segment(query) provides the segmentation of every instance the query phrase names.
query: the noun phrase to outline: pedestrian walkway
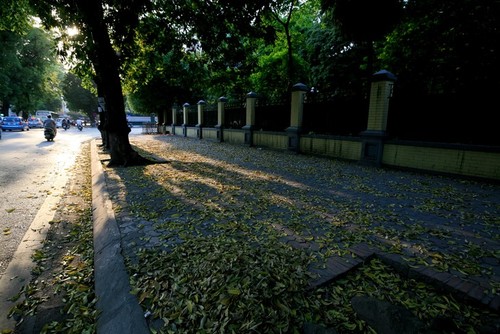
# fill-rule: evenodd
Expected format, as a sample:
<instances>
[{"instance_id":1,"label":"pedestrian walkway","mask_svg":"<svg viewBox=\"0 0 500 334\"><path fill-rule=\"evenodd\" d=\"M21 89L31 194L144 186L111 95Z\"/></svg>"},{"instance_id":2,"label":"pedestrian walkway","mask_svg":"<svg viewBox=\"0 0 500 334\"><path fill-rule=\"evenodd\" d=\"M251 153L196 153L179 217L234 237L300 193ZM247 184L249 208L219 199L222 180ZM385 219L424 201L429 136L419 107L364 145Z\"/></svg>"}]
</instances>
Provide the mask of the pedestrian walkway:
<instances>
[{"instance_id":1,"label":"pedestrian walkway","mask_svg":"<svg viewBox=\"0 0 500 334\"><path fill-rule=\"evenodd\" d=\"M131 136L131 142L142 155L153 160L166 160L170 163L126 168L106 168L105 163L110 157L96 146L95 158L104 164L104 176L98 185L105 181L105 190L108 194L117 228L112 235L120 242L121 252L115 250L109 256L116 259L119 252L124 258L123 263L128 269L142 261L137 255L146 250L171 250L192 236L216 237L230 233L252 235L256 242L267 241L269 230L279 236L279 241L298 250L305 250L316 258L308 267L310 272L309 289L324 286L354 270L370 259L377 257L405 276L429 282L463 300L468 300L498 312L500 307L500 185L445 176L433 176L403 171L379 169L348 162L265 150L174 136ZM99 275L96 267L96 286Z\"/></svg>"}]
</instances>

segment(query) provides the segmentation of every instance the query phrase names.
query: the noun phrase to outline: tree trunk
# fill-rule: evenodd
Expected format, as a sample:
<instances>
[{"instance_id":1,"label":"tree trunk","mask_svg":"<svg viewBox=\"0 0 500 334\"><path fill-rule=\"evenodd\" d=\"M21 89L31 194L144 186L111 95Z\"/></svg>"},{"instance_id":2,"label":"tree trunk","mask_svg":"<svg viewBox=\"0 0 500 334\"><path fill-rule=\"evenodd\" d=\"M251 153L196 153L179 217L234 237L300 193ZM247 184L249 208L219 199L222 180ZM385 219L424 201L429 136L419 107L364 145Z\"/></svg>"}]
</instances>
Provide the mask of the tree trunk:
<instances>
[{"instance_id":1,"label":"tree trunk","mask_svg":"<svg viewBox=\"0 0 500 334\"><path fill-rule=\"evenodd\" d=\"M78 9L85 21L90 39L93 43L93 52L90 57L93 64L97 79L96 81L105 100L106 105L107 121L104 125L109 141L110 165L133 165L142 164L147 160L139 156L131 147L128 136L130 129L127 125L124 100L119 72L120 68L120 62L118 57L112 46L108 30L104 18L102 4L102 0L78 0Z\"/></svg>"},{"instance_id":2,"label":"tree trunk","mask_svg":"<svg viewBox=\"0 0 500 334\"><path fill-rule=\"evenodd\" d=\"M9 116L9 114L10 102L6 99L5 98L2 102L2 108L1 113L5 116Z\"/></svg>"}]
</instances>

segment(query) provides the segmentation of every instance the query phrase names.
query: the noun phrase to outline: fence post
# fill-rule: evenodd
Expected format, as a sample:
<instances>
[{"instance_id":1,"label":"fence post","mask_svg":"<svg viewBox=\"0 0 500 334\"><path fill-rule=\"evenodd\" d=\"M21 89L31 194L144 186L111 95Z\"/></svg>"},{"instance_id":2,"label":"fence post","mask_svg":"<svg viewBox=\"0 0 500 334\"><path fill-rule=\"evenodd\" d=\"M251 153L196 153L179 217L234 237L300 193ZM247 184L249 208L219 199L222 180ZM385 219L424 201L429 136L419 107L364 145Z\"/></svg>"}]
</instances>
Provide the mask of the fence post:
<instances>
[{"instance_id":1,"label":"fence post","mask_svg":"<svg viewBox=\"0 0 500 334\"><path fill-rule=\"evenodd\" d=\"M167 129L166 131L167 125L167 113L168 113L166 109L164 109L162 115L162 124L161 122L162 129L162 133L163 135L167 134ZM160 119L159 120L160 122Z\"/></svg>"},{"instance_id":2,"label":"fence post","mask_svg":"<svg viewBox=\"0 0 500 334\"><path fill-rule=\"evenodd\" d=\"M255 115L257 95L255 92L248 92L246 99L246 125L241 128L245 131L244 138L244 143L249 146L253 146L253 132L255 124Z\"/></svg>"},{"instance_id":3,"label":"fence post","mask_svg":"<svg viewBox=\"0 0 500 334\"><path fill-rule=\"evenodd\" d=\"M299 144L300 140L300 133L302 129L303 112L304 98L308 88L305 84L297 83L292 87L291 100L291 107L290 126L286 130L288 137L288 150L295 152L299 152L300 148Z\"/></svg>"},{"instance_id":4,"label":"fence post","mask_svg":"<svg viewBox=\"0 0 500 334\"><path fill-rule=\"evenodd\" d=\"M174 136L176 134L175 129L177 122L177 106L175 103L172 107L171 111L172 113L172 122L171 131Z\"/></svg>"},{"instance_id":5,"label":"fence post","mask_svg":"<svg viewBox=\"0 0 500 334\"><path fill-rule=\"evenodd\" d=\"M197 137L198 139L202 139L203 118L204 108L206 104L207 103L203 100L199 100L197 104L198 104L198 124L196 125L197 129Z\"/></svg>"},{"instance_id":6,"label":"fence post","mask_svg":"<svg viewBox=\"0 0 500 334\"><path fill-rule=\"evenodd\" d=\"M183 136L186 137L187 135L188 117L188 110L190 106L187 102L183 104Z\"/></svg>"},{"instance_id":7,"label":"fence post","mask_svg":"<svg viewBox=\"0 0 500 334\"><path fill-rule=\"evenodd\" d=\"M396 79L395 75L385 70L381 70L372 75L372 79L370 95L368 119L367 126L367 130L361 133L362 141L362 149L360 163L378 166L382 165L383 147L386 135L387 122L390 98L392 97L394 83Z\"/></svg>"},{"instance_id":8,"label":"fence post","mask_svg":"<svg viewBox=\"0 0 500 334\"><path fill-rule=\"evenodd\" d=\"M225 97L220 97L218 100L218 104L217 115L218 123L215 127L217 130L217 139L220 143L224 141L223 135L223 131L225 120L225 103L229 100Z\"/></svg>"},{"instance_id":9,"label":"fence post","mask_svg":"<svg viewBox=\"0 0 500 334\"><path fill-rule=\"evenodd\" d=\"M160 133L159 127L159 123L156 122L156 119L157 115L154 113L150 113L150 123L149 121L150 128L148 133L153 134L156 132L157 134ZM158 122L160 120L158 116ZM155 128L156 130L154 130Z\"/></svg>"}]
</instances>

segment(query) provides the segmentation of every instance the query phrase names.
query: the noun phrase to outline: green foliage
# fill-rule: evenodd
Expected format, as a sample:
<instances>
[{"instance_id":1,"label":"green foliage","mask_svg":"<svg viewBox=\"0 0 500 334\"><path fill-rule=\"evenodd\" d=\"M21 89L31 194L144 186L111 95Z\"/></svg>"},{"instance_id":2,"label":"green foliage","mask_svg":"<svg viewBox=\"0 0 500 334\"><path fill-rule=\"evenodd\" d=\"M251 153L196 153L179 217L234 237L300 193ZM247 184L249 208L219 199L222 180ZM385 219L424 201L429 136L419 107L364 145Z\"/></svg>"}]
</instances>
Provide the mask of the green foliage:
<instances>
[{"instance_id":1,"label":"green foliage","mask_svg":"<svg viewBox=\"0 0 500 334\"><path fill-rule=\"evenodd\" d=\"M380 58L384 67L398 74L401 88L419 93L434 94L450 93L459 95L466 94L488 95L497 90L500 66L498 66L500 31L494 28L500 26L500 5L490 1L480 1L462 0L458 1L445 1L438 4L432 2L410 1L407 7L405 21L389 34L381 50Z\"/></svg>"},{"instance_id":2,"label":"green foliage","mask_svg":"<svg viewBox=\"0 0 500 334\"><path fill-rule=\"evenodd\" d=\"M82 80L75 75L71 73L67 73L63 81L63 88L64 96L67 101L69 110L76 112L82 113L92 119L94 118L93 114L97 112L97 96L90 91L82 87Z\"/></svg>"},{"instance_id":3,"label":"green foliage","mask_svg":"<svg viewBox=\"0 0 500 334\"><path fill-rule=\"evenodd\" d=\"M9 31L0 31L0 43L2 50L0 54L0 99L3 101L13 94L14 90L15 79L14 75L17 75L22 67L19 59L17 56L17 51L20 41L17 35Z\"/></svg>"},{"instance_id":4,"label":"green foliage","mask_svg":"<svg viewBox=\"0 0 500 334\"><path fill-rule=\"evenodd\" d=\"M159 112L170 108L172 104L194 103L201 99L212 101L223 95L238 97L248 92L248 82L253 62L248 60L254 45L251 36L257 36L262 33L257 26L250 24L265 7L265 2L255 2L251 4L238 4L221 1L216 3L201 1L181 2L183 6L164 1L158 1L150 12L142 18L138 27L134 45L134 57L125 63L124 70L126 74L125 89L129 97L128 102L136 112Z\"/></svg>"},{"instance_id":5,"label":"green foliage","mask_svg":"<svg viewBox=\"0 0 500 334\"><path fill-rule=\"evenodd\" d=\"M271 8L271 12L261 24L265 29L273 31L275 35L271 44L264 39L260 39L256 49L251 55L256 61L256 65L253 70L250 78L253 90L264 96L274 99L287 99L292 85L298 82L310 83L309 73L310 67L306 60L307 58L308 47L305 42L305 37L308 30L317 25L316 18L319 12L316 5L317 1L301 2L291 0L275 3Z\"/></svg>"},{"instance_id":6,"label":"green foliage","mask_svg":"<svg viewBox=\"0 0 500 334\"><path fill-rule=\"evenodd\" d=\"M102 21L106 23L115 51L119 56L121 78L129 104L135 112L159 113L170 109L172 104L194 103L200 99L213 102L222 95L237 100L250 91L274 98L288 97L290 85L301 82L330 95L359 100L367 99L371 75L382 68L397 74L397 96L443 95L450 99L479 100L485 108L500 85L499 45L500 7L497 2L482 0L443 1L436 5L434 1L413 1L387 0L375 2L367 0L290 0L239 2L224 0L203 1L199 0L157 1L138 0L122 2L103 0L102 5L107 8ZM63 42L60 54L66 62L72 63L76 74L87 82L100 82L97 78L95 45L83 15L63 0L34 1L30 3L46 25L59 28L56 42ZM18 75L22 74L7 47L2 61ZM17 86L9 85L4 70L1 85L4 97ZM12 1L3 0L8 21L14 17ZM80 27L80 34L73 36L67 34L65 28L72 25ZM29 108L27 103L11 100L21 108ZM470 100L460 105L475 105ZM21 6L27 14L29 7ZM59 15L52 15L55 8Z\"/></svg>"},{"instance_id":7,"label":"green foliage","mask_svg":"<svg viewBox=\"0 0 500 334\"><path fill-rule=\"evenodd\" d=\"M19 114L25 117L36 109L53 105L54 101L59 99L61 92L59 87L62 74L62 66L56 61L55 46L47 33L37 28L31 28L23 34L14 33L9 31L0 31L1 45L3 51L0 57L0 74L2 81L0 92L0 98L6 106L10 105Z\"/></svg>"},{"instance_id":8,"label":"green foliage","mask_svg":"<svg viewBox=\"0 0 500 334\"><path fill-rule=\"evenodd\" d=\"M24 32L28 28L31 23L31 19L29 15L31 14L31 9L28 4L28 0L0 0L0 31Z\"/></svg>"},{"instance_id":9,"label":"green foliage","mask_svg":"<svg viewBox=\"0 0 500 334\"><path fill-rule=\"evenodd\" d=\"M260 94L269 98L280 99L286 99L288 92L288 84L290 80L288 74L289 64L287 50L285 49L277 49L267 53L263 51L263 55L259 57L258 68L251 76L252 87ZM295 54L293 58L296 70L294 74L298 75L299 69L302 69L302 78L306 78L306 66L303 60Z\"/></svg>"}]
</instances>

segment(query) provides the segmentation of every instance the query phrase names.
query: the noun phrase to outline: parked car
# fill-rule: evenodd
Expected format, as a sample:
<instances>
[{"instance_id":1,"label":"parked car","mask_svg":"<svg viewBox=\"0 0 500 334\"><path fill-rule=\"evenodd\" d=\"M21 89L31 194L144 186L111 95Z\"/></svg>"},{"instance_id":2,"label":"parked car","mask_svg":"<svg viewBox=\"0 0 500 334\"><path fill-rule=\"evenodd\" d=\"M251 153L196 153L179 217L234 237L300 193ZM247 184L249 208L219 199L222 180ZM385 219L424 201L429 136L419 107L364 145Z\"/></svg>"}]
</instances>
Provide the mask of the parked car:
<instances>
[{"instance_id":1,"label":"parked car","mask_svg":"<svg viewBox=\"0 0 500 334\"><path fill-rule=\"evenodd\" d=\"M4 117L2 121L2 131L7 131L7 130L11 131L15 130L22 131L29 131L29 126L21 117L17 117L7 116L9 117Z\"/></svg>"},{"instance_id":2,"label":"parked car","mask_svg":"<svg viewBox=\"0 0 500 334\"><path fill-rule=\"evenodd\" d=\"M43 128L43 122L39 119L41 118L32 118L28 120L28 126L31 128Z\"/></svg>"},{"instance_id":3,"label":"parked car","mask_svg":"<svg viewBox=\"0 0 500 334\"><path fill-rule=\"evenodd\" d=\"M62 127L62 120L63 120L62 118L58 118L56 121L56 127L58 128Z\"/></svg>"}]
</instances>

